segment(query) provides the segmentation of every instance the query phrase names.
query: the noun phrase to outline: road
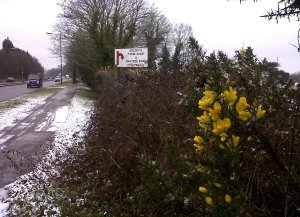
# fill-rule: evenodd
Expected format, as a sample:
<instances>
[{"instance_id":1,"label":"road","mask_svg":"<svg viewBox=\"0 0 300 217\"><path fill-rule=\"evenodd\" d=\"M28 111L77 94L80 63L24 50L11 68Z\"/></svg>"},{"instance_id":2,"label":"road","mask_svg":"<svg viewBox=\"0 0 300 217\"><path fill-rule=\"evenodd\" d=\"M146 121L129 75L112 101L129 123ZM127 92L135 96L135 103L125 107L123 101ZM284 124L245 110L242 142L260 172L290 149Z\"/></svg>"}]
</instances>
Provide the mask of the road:
<instances>
[{"instance_id":1,"label":"road","mask_svg":"<svg viewBox=\"0 0 300 217\"><path fill-rule=\"evenodd\" d=\"M56 111L63 106L68 105L73 97L77 86L76 84L71 84L57 93L47 98L46 102L36 108L26 117L16 123L12 126L3 129L0 133L0 188L16 180L18 176L31 171L35 164L39 161L44 149L51 143L55 132L49 130L50 127L55 118ZM27 87L20 87L20 90L27 89Z\"/></svg>"},{"instance_id":2,"label":"road","mask_svg":"<svg viewBox=\"0 0 300 217\"><path fill-rule=\"evenodd\" d=\"M34 91L40 88L27 88L26 84L21 84L23 85L4 86L0 86L0 102L15 98ZM58 84L53 81L47 81L43 83L43 87L47 87L52 86L56 84Z\"/></svg>"}]
</instances>

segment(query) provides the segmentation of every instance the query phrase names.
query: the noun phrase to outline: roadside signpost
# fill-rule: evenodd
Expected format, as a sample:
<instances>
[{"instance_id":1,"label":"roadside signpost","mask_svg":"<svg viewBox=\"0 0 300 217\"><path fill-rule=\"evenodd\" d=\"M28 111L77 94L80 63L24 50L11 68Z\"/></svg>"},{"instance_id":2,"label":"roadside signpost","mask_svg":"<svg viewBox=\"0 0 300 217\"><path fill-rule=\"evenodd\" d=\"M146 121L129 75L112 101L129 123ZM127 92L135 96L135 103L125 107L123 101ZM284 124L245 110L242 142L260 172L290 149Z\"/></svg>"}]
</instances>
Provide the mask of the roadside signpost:
<instances>
[{"instance_id":1,"label":"roadside signpost","mask_svg":"<svg viewBox=\"0 0 300 217\"><path fill-rule=\"evenodd\" d=\"M130 48L126 49L115 49L115 65L118 67L148 67L148 48Z\"/></svg>"}]
</instances>

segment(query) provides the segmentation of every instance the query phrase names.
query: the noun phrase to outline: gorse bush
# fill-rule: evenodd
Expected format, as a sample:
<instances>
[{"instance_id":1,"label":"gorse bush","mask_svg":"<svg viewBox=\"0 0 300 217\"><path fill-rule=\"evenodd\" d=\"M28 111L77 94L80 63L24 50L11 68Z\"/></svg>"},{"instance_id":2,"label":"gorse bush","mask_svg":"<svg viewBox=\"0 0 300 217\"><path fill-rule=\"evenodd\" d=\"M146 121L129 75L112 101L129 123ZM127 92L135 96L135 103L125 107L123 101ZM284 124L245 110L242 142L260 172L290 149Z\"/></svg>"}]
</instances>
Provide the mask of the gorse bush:
<instances>
[{"instance_id":1,"label":"gorse bush","mask_svg":"<svg viewBox=\"0 0 300 217\"><path fill-rule=\"evenodd\" d=\"M221 52L209 56L205 65L206 73L210 73L206 88L203 92L203 96L199 103L200 113L198 118L200 131L196 134L194 146L199 154L199 163L197 170L203 175L199 181L199 191L206 210L211 216L272 216L276 215L289 216L297 215L297 204L300 196L296 192L299 187L299 179L297 166L299 162L299 134L299 104L299 93L291 88L291 83L284 73L269 67L270 65L267 61L259 62L253 53L251 48L237 52L234 60L230 60Z\"/></svg>"},{"instance_id":2,"label":"gorse bush","mask_svg":"<svg viewBox=\"0 0 300 217\"><path fill-rule=\"evenodd\" d=\"M199 134L194 137L194 144L195 150L199 153L200 163L196 170L201 173L203 182L198 190L203 194L203 200L209 206L207 210L214 216L220 216L220 212L224 216L237 216L240 208L242 199L240 178L243 171L242 146L246 144L248 140L256 139L251 133L250 128L265 115L266 111L262 109L261 105L254 106L250 106L244 96L238 97L236 89L235 91L231 86L220 94L211 90L205 90L204 95L199 102L199 107L203 112L201 116L197 118L199 121L200 130Z\"/></svg>"}]
</instances>

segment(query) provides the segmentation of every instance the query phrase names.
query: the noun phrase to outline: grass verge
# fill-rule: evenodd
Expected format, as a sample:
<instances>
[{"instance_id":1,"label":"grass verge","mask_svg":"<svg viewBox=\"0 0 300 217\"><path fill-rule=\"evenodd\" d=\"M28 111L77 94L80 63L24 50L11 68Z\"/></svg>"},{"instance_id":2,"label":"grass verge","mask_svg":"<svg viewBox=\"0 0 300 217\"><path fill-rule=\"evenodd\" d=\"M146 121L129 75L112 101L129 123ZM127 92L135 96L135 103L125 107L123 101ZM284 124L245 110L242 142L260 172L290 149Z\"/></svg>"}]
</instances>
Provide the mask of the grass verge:
<instances>
[{"instance_id":1,"label":"grass verge","mask_svg":"<svg viewBox=\"0 0 300 217\"><path fill-rule=\"evenodd\" d=\"M62 89L66 87L72 83L70 82L64 82L61 84L59 84L49 87L37 89L36 91L29 93L26 94L17 98L5 101L0 103L0 112L3 112L21 105L27 102L28 99L35 98L41 96L49 96L58 92Z\"/></svg>"}]
</instances>

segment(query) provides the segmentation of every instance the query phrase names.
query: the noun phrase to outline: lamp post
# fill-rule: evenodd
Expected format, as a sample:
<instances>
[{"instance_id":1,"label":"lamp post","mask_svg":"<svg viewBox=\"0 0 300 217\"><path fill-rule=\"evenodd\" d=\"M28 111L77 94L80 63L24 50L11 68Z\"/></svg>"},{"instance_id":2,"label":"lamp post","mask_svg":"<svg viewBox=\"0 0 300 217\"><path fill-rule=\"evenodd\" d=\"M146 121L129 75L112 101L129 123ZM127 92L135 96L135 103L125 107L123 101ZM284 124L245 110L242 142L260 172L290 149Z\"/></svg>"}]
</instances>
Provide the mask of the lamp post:
<instances>
[{"instance_id":1,"label":"lamp post","mask_svg":"<svg viewBox=\"0 0 300 217\"><path fill-rule=\"evenodd\" d=\"M60 74L61 80L60 80L62 84L62 46L61 42L62 40L62 36L60 32L59 35L59 49L60 63ZM45 32L47 33L45 34L54 35L54 33L49 32Z\"/></svg>"}]
</instances>

